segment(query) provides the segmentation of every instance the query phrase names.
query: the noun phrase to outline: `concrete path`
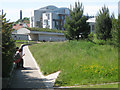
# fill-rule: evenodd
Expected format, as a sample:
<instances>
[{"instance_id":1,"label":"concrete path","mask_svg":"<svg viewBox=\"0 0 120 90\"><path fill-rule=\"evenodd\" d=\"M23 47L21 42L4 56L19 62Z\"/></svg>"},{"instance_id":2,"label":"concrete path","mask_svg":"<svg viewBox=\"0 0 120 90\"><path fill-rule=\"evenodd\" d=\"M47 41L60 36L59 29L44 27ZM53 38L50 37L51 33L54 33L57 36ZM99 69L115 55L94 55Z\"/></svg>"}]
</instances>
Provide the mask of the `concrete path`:
<instances>
[{"instance_id":1,"label":"concrete path","mask_svg":"<svg viewBox=\"0 0 120 90\"><path fill-rule=\"evenodd\" d=\"M60 71L57 72L49 75L48 76L44 76L40 70L37 64L30 51L29 50L28 46L24 46L23 51L24 54L25 52L25 56L23 57L24 61L24 65L25 69L22 70L21 68L19 69L15 69L14 74L10 83L10 87L8 88L53 88L53 86L58 75L59 75Z\"/></svg>"}]
</instances>

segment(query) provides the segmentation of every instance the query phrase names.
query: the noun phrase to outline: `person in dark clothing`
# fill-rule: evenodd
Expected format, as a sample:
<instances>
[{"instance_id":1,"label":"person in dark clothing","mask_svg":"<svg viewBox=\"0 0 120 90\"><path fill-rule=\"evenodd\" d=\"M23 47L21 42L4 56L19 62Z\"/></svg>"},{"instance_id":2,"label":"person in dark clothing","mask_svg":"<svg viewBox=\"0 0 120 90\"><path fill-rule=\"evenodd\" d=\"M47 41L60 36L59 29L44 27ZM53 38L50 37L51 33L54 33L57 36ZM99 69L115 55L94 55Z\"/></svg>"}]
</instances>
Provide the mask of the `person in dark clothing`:
<instances>
[{"instance_id":1,"label":"person in dark clothing","mask_svg":"<svg viewBox=\"0 0 120 90\"><path fill-rule=\"evenodd\" d=\"M16 59L20 58L19 51L19 47L16 47L16 54L17 58ZM20 66L20 63L16 63L17 68L21 67Z\"/></svg>"},{"instance_id":2,"label":"person in dark clothing","mask_svg":"<svg viewBox=\"0 0 120 90\"><path fill-rule=\"evenodd\" d=\"M24 69L23 63L24 65L23 58L22 57L26 54L22 54L22 51L24 50L20 49L19 52L21 59L20 64L23 69Z\"/></svg>"}]
</instances>

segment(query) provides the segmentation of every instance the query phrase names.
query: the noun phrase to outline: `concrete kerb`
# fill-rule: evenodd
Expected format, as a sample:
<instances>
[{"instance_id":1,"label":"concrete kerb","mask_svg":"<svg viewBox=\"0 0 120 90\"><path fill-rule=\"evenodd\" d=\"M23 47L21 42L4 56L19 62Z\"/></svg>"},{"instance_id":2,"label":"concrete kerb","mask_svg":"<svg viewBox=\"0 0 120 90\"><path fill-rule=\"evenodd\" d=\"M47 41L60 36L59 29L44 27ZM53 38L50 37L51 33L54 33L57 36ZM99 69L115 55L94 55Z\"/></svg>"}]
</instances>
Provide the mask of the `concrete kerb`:
<instances>
[{"instance_id":1,"label":"concrete kerb","mask_svg":"<svg viewBox=\"0 0 120 90\"><path fill-rule=\"evenodd\" d=\"M43 79L44 77L44 75L42 74L40 69L34 58L31 53L27 45L27 49L28 49L30 55L31 55L33 62L34 60L34 65L35 63L37 70L38 68L39 73L42 77Z\"/></svg>"}]
</instances>

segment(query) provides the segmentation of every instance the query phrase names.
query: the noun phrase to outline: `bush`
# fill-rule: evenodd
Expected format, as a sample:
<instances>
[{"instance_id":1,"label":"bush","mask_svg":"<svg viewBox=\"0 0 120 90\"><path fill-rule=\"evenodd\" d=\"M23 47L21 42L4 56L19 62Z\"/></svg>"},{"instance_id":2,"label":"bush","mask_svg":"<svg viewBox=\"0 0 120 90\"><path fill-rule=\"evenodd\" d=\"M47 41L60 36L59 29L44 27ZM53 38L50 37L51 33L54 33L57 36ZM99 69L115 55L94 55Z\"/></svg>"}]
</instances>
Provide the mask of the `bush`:
<instances>
[{"instance_id":1,"label":"bush","mask_svg":"<svg viewBox=\"0 0 120 90\"><path fill-rule=\"evenodd\" d=\"M94 39L94 34L91 32L88 36L88 40L93 41Z\"/></svg>"},{"instance_id":2,"label":"bush","mask_svg":"<svg viewBox=\"0 0 120 90\"><path fill-rule=\"evenodd\" d=\"M106 44L106 41L105 40L97 39L97 35L92 33L92 31L88 36L88 40L92 42L97 44L102 45Z\"/></svg>"},{"instance_id":3,"label":"bush","mask_svg":"<svg viewBox=\"0 0 120 90\"><path fill-rule=\"evenodd\" d=\"M95 42L96 44L103 45L106 43L105 40L98 40L98 38Z\"/></svg>"}]
</instances>

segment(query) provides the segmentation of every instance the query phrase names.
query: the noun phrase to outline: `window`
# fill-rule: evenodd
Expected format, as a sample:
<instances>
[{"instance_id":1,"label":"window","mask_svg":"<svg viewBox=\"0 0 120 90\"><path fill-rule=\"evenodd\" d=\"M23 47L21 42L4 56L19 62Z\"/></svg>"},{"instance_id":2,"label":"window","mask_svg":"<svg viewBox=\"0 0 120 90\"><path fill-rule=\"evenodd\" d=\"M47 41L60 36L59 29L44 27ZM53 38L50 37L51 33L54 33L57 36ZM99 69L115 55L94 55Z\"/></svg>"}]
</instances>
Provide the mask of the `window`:
<instances>
[{"instance_id":1,"label":"window","mask_svg":"<svg viewBox=\"0 0 120 90\"><path fill-rule=\"evenodd\" d=\"M56 25L58 25L58 21L56 21Z\"/></svg>"},{"instance_id":2,"label":"window","mask_svg":"<svg viewBox=\"0 0 120 90\"><path fill-rule=\"evenodd\" d=\"M92 30L94 30L94 25L92 25Z\"/></svg>"},{"instance_id":3,"label":"window","mask_svg":"<svg viewBox=\"0 0 120 90\"><path fill-rule=\"evenodd\" d=\"M50 21L48 21L48 25L50 25Z\"/></svg>"},{"instance_id":4,"label":"window","mask_svg":"<svg viewBox=\"0 0 120 90\"><path fill-rule=\"evenodd\" d=\"M62 21L64 18L64 16L62 16Z\"/></svg>"},{"instance_id":5,"label":"window","mask_svg":"<svg viewBox=\"0 0 120 90\"><path fill-rule=\"evenodd\" d=\"M50 14L48 14L48 19L50 19Z\"/></svg>"},{"instance_id":6,"label":"window","mask_svg":"<svg viewBox=\"0 0 120 90\"><path fill-rule=\"evenodd\" d=\"M63 25L61 20L61 27Z\"/></svg>"},{"instance_id":7,"label":"window","mask_svg":"<svg viewBox=\"0 0 120 90\"><path fill-rule=\"evenodd\" d=\"M47 23L45 19L44 21L44 25L48 24Z\"/></svg>"}]
</instances>

